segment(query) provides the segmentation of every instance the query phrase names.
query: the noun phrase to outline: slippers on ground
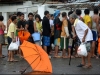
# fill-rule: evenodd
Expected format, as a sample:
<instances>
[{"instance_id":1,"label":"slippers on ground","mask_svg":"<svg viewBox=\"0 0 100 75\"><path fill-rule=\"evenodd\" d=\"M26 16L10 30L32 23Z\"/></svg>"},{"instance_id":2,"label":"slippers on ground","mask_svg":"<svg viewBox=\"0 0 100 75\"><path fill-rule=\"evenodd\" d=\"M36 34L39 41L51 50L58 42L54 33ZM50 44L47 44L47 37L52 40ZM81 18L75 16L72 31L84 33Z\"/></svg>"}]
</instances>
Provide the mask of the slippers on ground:
<instances>
[{"instance_id":1,"label":"slippers on ground","mask_svg":"<svg viewBox=\"0 0 100 75\"><path fill-rule=\"evenodd\" d=\"M3 58L7 57L3 55L1 56L0 57L1 58Z\"/></svg>"},{"instance_id":2,"label":"slippers on ground","mask_svg":"<svg viewBox=\"0 0 100 75\"><path fill-rule=\"evenodd\" d=\"M70 58L68 56L64 56L61 58Z\"/></svg>"},{"instance_id":3,"label":"slippers on ground","mask_svg":"<svg viewBox=\"0 0 100 75\"><path fill-rule=\"evenodd\" d=\"M86 65L82 67L85 68L90 68L88 69L92 68L92 65Z\"/></svg>"},{"instance_id":4,"label":"slippers on ground","mask_svg":"<svg viewBox=\"0 0 100 75\"><path fill-rule=\"evenodd\" d=\"M54 58L61 58L61 56L54 56Z\"/></svg>"},{"instance_id":5,"label":"slippers on ground","mask_svg":"<svg viewBox=\"0 0 100 75\"><path fill-rule=\"evenodd\" d=\"M10 62L18 62L18 60L10 60Z\"/></svg>"}]
</instances>

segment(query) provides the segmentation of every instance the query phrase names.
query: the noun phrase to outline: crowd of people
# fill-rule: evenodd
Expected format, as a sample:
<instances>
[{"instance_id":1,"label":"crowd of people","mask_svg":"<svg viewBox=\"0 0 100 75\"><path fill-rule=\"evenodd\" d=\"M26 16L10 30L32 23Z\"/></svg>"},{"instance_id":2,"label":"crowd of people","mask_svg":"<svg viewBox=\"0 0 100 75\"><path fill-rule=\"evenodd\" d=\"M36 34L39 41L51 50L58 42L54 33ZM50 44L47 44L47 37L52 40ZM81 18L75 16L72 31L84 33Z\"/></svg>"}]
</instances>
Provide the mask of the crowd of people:
<instances>
[{"instance_id":1,"label":"crowd of people","mask_svg":"<svg viewBox=\"0 0 100 75\"><path fill-rule=\"evenodd\" d=\"M80 45L80 44L84 42L85 43L88 54L87 56L88 64L86 64L84 55L82 57L82 61L80 65L78 65L78 67L82 67L84 66L86 68L91 68L92 66L91 62L91 58L94 57L99 58L99 56L97 50L98 43L98 39L100 36L100 14L98 9L94 9L93 13L95 13L91 16L88 14L90 14L90 10L89 9L85 9L84 12L84 17L81 16L81 12L82 13L80 9L76 9L75 11L69 11L68 14L68 16L66 12L62 12L61 14L60 10L56 10L54 14L50 14L49 11L46 11L45 10L43 19L42 20L39 14L37 14L33 15L33 13L29 13L28 16L28 20L25 20L24 18L24 14L21 12L17 12L17 14L13 14L9 16L9 19L7 23L7 32L8 48L10 44L10 43L16 41L19 46L24 42L23 41L25 40L21 40L20 37L19 33L20 31L24 31L29 32L30 36L29 37L26 41L40 45L45 50L48 54L50 58L50 54L52 54L53 50L54 50L54 57L57 58L72 58L81 57L77 53L78 48ZM6 43L5 42L4 32L6 28L4 24L3 23L3 16L0 15L0 56L1 58L5 57L2 53L2 44ZM19 61L14 59L14 54L19 54L21 58L23 55L19 47L19 49L18 51L8 50L8 61ZM34 41L33 34L35 33L39 33L40 35L40 40ZM58 55L59 51L60 49L62 52L62 56L60 56ZM61 19L60 20L60 15L63 18ZM52 47L53 47L54 44L54 49Z\"/></svg>"}]
</instances>

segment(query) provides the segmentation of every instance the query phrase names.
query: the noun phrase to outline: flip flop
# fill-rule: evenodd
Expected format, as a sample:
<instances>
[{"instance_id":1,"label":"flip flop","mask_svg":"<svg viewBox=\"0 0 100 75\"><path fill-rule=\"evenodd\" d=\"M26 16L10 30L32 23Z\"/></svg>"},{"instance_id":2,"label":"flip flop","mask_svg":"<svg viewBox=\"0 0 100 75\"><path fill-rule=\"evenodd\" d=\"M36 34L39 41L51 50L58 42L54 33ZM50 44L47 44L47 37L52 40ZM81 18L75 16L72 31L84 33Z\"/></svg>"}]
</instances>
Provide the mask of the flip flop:
<instances>
[{"instance_id":1,"label":"flip flop","mask_svg":"<svg viewBox=\"0 0 100 75\"><path fill-rule=\"evenodd\" d=\"M7 57L3 55L1 56L0 57L1 58L3 58Z\"/></svg>"},{"instance_id":2,"label":"flip flop","mask_svg":"<svg viewBox=\"0 0 100 75\"><path fill-rule=\"evenodd\" d=\"M18 60L10 60L10 62L18 62Z\"/></svg>"},{"instance_id":3,"label":"flip flop","mask_svg":"<svg viewBox=\"0 0 100 75\"><path fill-rule=\"evenodd\" d=\"M70 58L67 56L62 56L62 58Z\"/></svg>"},{"instance_id":4,"label":"flip flop","mask_svg":"<svg viewBox=\"0 0 100 75\"><path fill-rule=\"evenodd\" d=\"M90 66L86 65L82 67L85 68L90 68L88 69L92 68L92 65L88 65Z\"/></svg>"},{"instance_id":5,"label":"flip flop","mask_svg":"<svg viewBox=\"0 0 100 75\"><path fill-rule=\"evenodd\" d=\"M61 56L53 56L56 58L61 58Z\"/></svg>"}]
</instances>

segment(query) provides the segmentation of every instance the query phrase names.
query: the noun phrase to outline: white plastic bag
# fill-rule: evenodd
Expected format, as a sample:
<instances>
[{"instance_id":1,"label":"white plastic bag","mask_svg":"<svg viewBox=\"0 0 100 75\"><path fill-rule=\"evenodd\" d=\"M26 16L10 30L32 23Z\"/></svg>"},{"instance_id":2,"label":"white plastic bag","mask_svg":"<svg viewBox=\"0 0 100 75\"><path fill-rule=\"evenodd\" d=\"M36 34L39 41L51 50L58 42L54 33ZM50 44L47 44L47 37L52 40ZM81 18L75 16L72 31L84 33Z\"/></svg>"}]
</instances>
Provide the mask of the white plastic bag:
<instances>
[{"instance_id":1,"label":"white plastic bag","mask_svg":"<svg viewBox=\"0 0 100 75\"><path fill-rule=\"evenodd\" d=\"M78 49L77 52L78 55L83 56L87 56L87 52L85 44L81 43L81 44Z\"/></svg>"},{"instance_id":2,"label":"white plastic bag","mask_svg":"<svg viewBox=\"0 0 100 75\"><path fill-rule=\"evenodd\" d=\"M18 44L17 46L16 42L11 42L11 43L8 48L8 50L18 50Z\"/></svg>"}]
</instances>

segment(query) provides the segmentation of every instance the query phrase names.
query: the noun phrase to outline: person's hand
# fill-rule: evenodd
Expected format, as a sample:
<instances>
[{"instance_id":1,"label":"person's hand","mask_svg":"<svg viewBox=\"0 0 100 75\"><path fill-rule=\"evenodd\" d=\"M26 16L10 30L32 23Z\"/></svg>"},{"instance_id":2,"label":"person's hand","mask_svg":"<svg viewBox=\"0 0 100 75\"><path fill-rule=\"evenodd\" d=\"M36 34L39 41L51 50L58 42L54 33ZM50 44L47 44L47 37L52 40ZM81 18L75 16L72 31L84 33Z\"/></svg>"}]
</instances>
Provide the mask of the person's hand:
<instances>
[{"instance_id":1,"label":"person's hand","mask_svg":"<svg viewBox=\"0 0 100 75\"><path fill-rule=\"evenodd\" d=\"M84 39L83 37L82 42L85 42L85 38Z\"/></svg>"}]
</instances>

